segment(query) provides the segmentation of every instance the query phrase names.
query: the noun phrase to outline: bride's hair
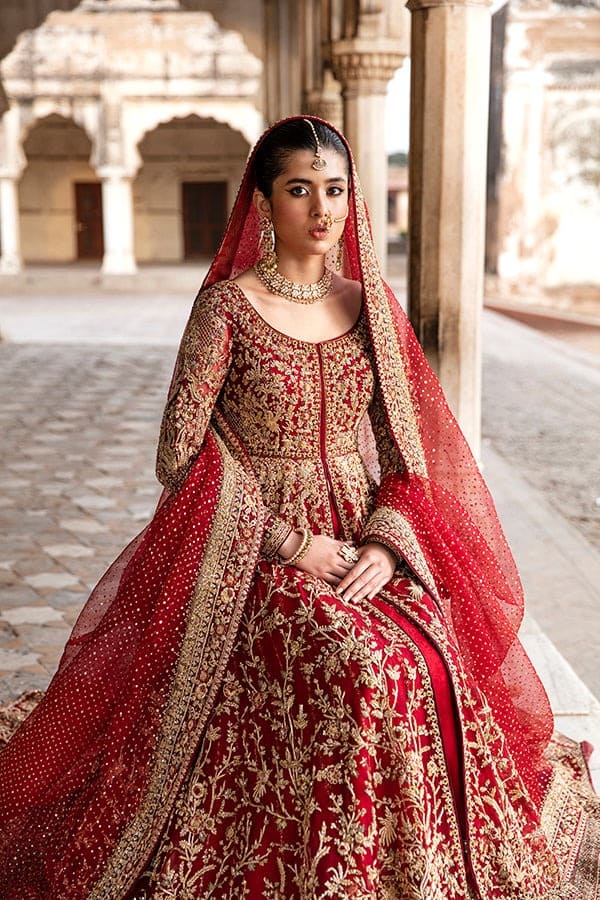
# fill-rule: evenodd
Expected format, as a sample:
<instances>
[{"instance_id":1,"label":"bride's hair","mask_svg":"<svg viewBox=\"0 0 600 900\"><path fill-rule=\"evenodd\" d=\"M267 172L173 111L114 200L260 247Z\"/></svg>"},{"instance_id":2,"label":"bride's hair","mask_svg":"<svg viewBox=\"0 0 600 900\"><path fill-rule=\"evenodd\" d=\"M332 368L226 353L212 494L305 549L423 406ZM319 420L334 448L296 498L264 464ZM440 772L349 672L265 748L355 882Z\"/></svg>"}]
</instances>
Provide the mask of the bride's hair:
<instances>
[{"instance_id":1,"label":"bride's hair","mask_svg":"<svg viewBox=\"0 0 600 900\"><path fill-rule=\"evenodd\" d=\"M272 129L262 141L256 151L253 164L253 169L256 186L267 198L271 195L274 180L284 171L286 162L290 155L299 150L309 150L316 151L314 134L308 122L303 119L287 120ZM349 170L349 160L345 145L338 134L322 122L311 120L321 148L331 148L343 157Z\"/></svg>"}]
</instances>

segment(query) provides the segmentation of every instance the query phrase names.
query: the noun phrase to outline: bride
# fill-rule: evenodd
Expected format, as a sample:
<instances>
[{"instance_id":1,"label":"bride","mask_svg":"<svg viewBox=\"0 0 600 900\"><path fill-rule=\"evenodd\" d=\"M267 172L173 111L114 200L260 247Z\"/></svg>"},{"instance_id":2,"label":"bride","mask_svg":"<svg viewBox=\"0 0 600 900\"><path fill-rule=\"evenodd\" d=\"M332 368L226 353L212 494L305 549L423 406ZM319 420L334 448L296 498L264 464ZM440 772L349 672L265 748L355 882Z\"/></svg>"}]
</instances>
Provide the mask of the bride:
<instances>
[{"instance_id":1,"label":"bride","mask_svg":"<svg viewBox=\"0 0 600 900\"><path fill-rule=\"evenodd\" d=\"M520 583L487 489L403 312L378 271L363 197L347 143L338 131L315 117L293 117L266 131L250 158L224 238L196 300L182 341L161 427L156 474L166 489L151 522L104 575L81 614L49 690L0 755L0 897L9 900L252 898L420 898L424 900L598 898L599 811L575 745L552 739L552 718L546 695L516 636L524 612Z\"/></svg>"}]
</instances>

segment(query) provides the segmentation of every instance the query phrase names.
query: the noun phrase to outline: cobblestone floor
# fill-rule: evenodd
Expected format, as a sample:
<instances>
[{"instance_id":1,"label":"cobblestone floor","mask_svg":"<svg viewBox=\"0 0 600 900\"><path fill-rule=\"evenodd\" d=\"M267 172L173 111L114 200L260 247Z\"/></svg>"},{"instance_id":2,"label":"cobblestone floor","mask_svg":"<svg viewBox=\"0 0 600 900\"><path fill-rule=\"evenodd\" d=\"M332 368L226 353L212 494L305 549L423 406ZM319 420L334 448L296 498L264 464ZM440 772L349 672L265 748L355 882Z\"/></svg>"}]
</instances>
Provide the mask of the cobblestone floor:
<instances>
[{"instance_id":1,"label":"cobblestone floor","mask_svg":"<svg viewBox=\"0 0 600 900\"><path fill-rule=\"evenodd\" d=\"M482 436L491 441L495 449L527 482L540 491L556 510L580 530L591 544L600 551L600 342L595 354L573 351L569 343L550 340L527 329L519 328L496 314L487 314L484 318L484 366ZM590 339L587 345L588 352L595 346Z\"/></svg>"},{"instance_id":2,"label":"cobblestone floor","mask_svg":"<svg viewBox=\"0 0 600 900\"><path fill-rule=\"evenodd\" d=\"M0 701L25 689L45 687L75 619L88 593L110 562L151 516L159 491L154 475L154 451L159 421L175 349L160 347L81 347L70 345L0 345L0 415L3 449L1 466L0 531L3 535L0 556Z\"/></svg>"}]
</instances>

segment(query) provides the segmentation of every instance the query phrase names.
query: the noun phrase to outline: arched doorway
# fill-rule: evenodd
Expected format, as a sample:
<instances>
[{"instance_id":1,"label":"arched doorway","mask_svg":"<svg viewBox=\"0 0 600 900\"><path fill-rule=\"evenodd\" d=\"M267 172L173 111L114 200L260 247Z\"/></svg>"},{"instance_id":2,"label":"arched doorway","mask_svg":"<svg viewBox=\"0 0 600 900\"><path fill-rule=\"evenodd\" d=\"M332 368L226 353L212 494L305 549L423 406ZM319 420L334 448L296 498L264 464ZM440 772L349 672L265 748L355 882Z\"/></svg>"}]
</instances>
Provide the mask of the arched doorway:
<instances>
[{"instance_id":1,"label":"arched doorway","mask_svg":"<svg viewBox=\"0 0 600 900\"><path fill-rule=\"evenodd\" d=\"M222 236L231 204L247 158L249 145L239 132L212 119L192 115L182 118L175 118L159 125L143 137L138 146L143 163L134 184L136 258L140 262L175 262L208 258L214 254Z\"/></svg>"},{"instance_id":2,"label":"arched doorway","mask_svg":"<svg viewBox=\"0 0 600 900\"><path fill-rule=\"evenodd\" d=\"M36 122L25 139L23 147L28 162L19 186L19 198L23 257L26 262L40 262L61 263L79 260L100 261L103 253L102 203L100 181L90 164L91 142L85 131L71 120L55 113Z\"/></svg>"}]
</instances>

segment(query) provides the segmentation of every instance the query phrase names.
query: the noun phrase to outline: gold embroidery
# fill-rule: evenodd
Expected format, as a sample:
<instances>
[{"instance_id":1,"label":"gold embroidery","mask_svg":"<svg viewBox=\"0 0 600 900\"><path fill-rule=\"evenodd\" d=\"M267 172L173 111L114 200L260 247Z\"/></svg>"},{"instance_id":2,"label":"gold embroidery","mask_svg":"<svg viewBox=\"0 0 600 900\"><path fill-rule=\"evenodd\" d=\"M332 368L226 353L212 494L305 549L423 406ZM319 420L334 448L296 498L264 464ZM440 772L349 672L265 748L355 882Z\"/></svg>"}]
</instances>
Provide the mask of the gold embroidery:
<instances>
[{"instance_id":1,"label":"gold embroidery","mask_svg":"<svg viewBox=\"0 0 600 900\"><path fill-rule=\"evenodd\" d=\"M89 894L90 900L120 900L139 873L139 861L145 857L145 848L153 846L163 829L173 803L180 790L190 762L224 676L259 553L258 538L262 533L263 508L239 466L232 461L224 445L216 438L221 450L224 468L222 492L202 566L192 597L188 621L169 698L161 718L160 735L148 786L137 814L123 834L102 875Z\"/></svg>"},{"instance_id":2,"label":"gold embroidery","mask_svg":"<svg viewBox=\"0 0 600 900\"><path fill-rule=\"evenodd\" d=\"M192 462L200 448L220 389L226 377L231 358L230 350L231 328L223 312L223 293L218 285L202 292L196 298L180 345L173 377L161 425L157 456L156 472L159 481L173 492L178 490L185 478Z\"/></svg>"},{"instance_id":3,"label":"gold embroidery","mask_svg":"<svg viewBox=\"0 0 600 900\"><path fill-rule=\"evenodd\" d=\"M381 481L388 473L395 472L400 473L405 469L404 464L391 434L381 393L380 385L376 384L373 399L369 409L369 416L376 444L379 463Z\"/></svg>"},{"instance_id":4,"label":"gold embroidery","mask_svg":"<svg viewBox=\"0 0 600 900\"><path fill-rule=\"evenodd\" d=\"M270 587L261 603L253 602L242 618L238 651L224 684L223 699L208 725L207 739L169 827L177 842L166 839L151 869L151 896L156 900L200 894L204 897L253 896L244 886L244 873L271 862L280 874L267 897L286 898L420 896L438 900L467 893L459 832L451 817L452 804L433 696L426 666L415 645L385 617L363 603L349 610L317 580L306 576L299 594L297 578L283 569L281 581ZM270 668L266 646L284 650L276 669ZM322 870L319 861L332 853L339 865ZM364 852L373 852L374 862L366 872L360 860ZM296 600L286 616L281 613L285 597ZM220 833L223 843L215 848L210 839ZM268 828L280 832L277 841L267 835ZM372 629L364 628L364 616L372 619ZM368 710L358 699L369 695ZM431 840L421 840L425 830ZM388 793L382 785L394 785Z\"/></svg>"},{"instance_id":5,"label":"gold embroidery","mask_svg":"<svg viewBox=\"0 0 600 900\"><path fill-rule=\"evenodd\" d=\"M561 735L554 735L545 755L553 763L553 776L542 809L542 827L548 838L568 883L563 895L564 900L597 900L598 885L600 885L600 798L594 793L580 745Z\"/></svg>"},{"instance_id":6,"label":"gold embroidery","mask_svg":"<svg viewBox=\"0 0 600 900\"><path fill-rule=\"evenodd\" d=\"M431 680L418 646L387 616L365 601L348 607L317 579L263 564L259 568L260 589L250 595L219 702L207 726L205 742L148 874L148 897L159 900L198 896L212 898L254 896L251 877L262 870L260 896L274 898L344 897L434 900L468 896L461 838L455 818ZM556 866L542 835L530 827L536 818L487 708L459 675L456 695L464 742L469 840L480 896L496 900L549 900L560 897ZM407 610L426 635L434 630L440 639L436 644L454 679L458 664L434 603L419 585L395 578L385 597L390 604ZM373 855L369 867L362 863L365 853Z\"/></svg>"},{"instance_id":7,"label":"gold embroidery","mask_svg":"<svg viewBox=\"0 0 600 900\"><path fill-rule=\"evenodd\" d=\"M385 589L381 595L421 627L439 650L449 671L458 709L457 721L461 734L470 855L481 897L496 897L508 900L554 900L567 897L557 863L542 829L533 827L538 814L519 776L502 734L485 699L460 664L458 653L438 608L428 594L409 591L399 595Z\"/></svg>"},{"instance_id":8,"label":"gold embroidery","mask_svg":"<svg viewBox=\"0 0 600 900\"><path fill-rule=\"evenodd\" d=\"M364 528L361 538L361 542L378 541L391 548L399 558L404 558L418 577L433 596L437 596L437 588L415 534L411 525L400 513L388 507L383 506L377 508L370 516Z\"/></svg>"},{"instance_id":9,"label":"gold embroidery","mask_svg":"<svg viewBox=\"0 0 600 900\"><path fill-rule=\"evenodd\" d=\"M293 527L309 527L315 532L334 536L331 505L339 519L343 538L356 540L370 508L375 488L358 451L358 430L372 398L373 378L366 324L363 313L353 328L338 338L318 344L297 340L274 329L259 316L235 282L221 284L222 295L228 297L227 314L232 325L231 365L220 395L215 415L216 424L232 454L253 473L260 485L265 505Z\"/></svg>"},{"instance_id":10,"label":"gold embroidery","mask_svg":"<svg viewBox=\"0 0 600 900\"><path fill-rule=\"evenodd\" d=\"M352 179L355 189L356 217L360 258L361 278L369 320L372 345L377 363L377 371L385 404L390 420L391 433L399 442L398 449L409 471L427 477L427 468L414 404L407 377L408 366L397 341L388 339L395 331L390 303L385 297L385 289L373 246L367 214L360 184L353 165Z\"/></svg>"}]
</instances>

